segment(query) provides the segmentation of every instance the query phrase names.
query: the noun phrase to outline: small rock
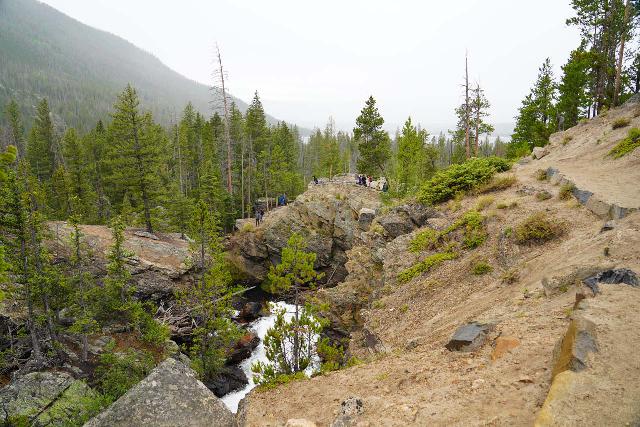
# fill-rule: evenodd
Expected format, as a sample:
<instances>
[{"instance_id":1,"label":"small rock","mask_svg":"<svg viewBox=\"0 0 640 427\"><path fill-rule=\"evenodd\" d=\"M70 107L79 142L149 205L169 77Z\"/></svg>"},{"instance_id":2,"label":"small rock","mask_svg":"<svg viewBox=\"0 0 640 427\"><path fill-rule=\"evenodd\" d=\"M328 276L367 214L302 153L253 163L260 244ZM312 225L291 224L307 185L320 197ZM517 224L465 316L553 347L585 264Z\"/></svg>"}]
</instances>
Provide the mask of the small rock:
<instances>
[{"instance_id":1,"label":"small rock","mask_svg":"<svg viewBox=\"0 0 640 427\"><path fill-rule=\"evenodd\" d=\"M260 316L262 309L262 304L259 302L246 302L240 311L239 316L242 320L250 321L254 320Z\"/></svg>"},{"instance_id":2,"label":"small rock","mask_svg":"<svg viewBox=\"0 0 640 427\"><path fill-rule=\"evenodd\" d=\"M288 419L285 425L285 427L316 427L317 425L316 423L307 419Z\"/></svg>"},{"instance_id":3,"label":"small rock","mask_svg":"<svg viewBox=\"0 0 640 427\"><path fill-rule=\"evenodd\" d=\"M140 237L147 238L154 240L161 240L155 234L145 231L135 231L133 234L136 236Z\"/></svg>"},{"instance_id":4,"label":"small rock","mask_svg":"<svg viewBox=\"0 0 640 427\"><path fill-rule=\"evenodd\" d=\"M532 153L533 158L536 159L540 159L544 157L549 154L549 151L547 147L534 147Z\"/></svg>"},{"instance_id":5,"label":"small rock","mask_svg":"<svg viewBox=\"0 0 640 427\"><path fill-rule=\"evenodd\" d=\"M533 383L533 381L531 377L525 375L525 376L520 377L518 380L518 382L523 383Z\"/></svg>"},{"instance_id":6,"label":"small rock","mask_svg":"<svg viewBox=\"0 0 640 427\"><path fill-rule=\"evenodd\" d=\"M376 214L376 210L369 208L363 208L359 210L358 219L358 225L361 230L366 231L368 230Z\"/></svg>"},{"instance_id":7,"label":"small rock","mask_svg":"<svg viewBox=\"0 0 640 427\"><path fill-rule=\"evenodd\" d=\"M464 325L458 328L451 339L445 346L449 351L472 351L483 345L487 332L491 329L490 325L474 322L473 322L466 325Z\"/></svg>"},{"instance_id":8,"label":"small rock","mask_svg":"<svg viewBox=\"0 0 640 427\"><path fill-rule=\"evenodd\" d=\"M601 232L603 232L611 230L615 228L616 224L616 222L612 220L610 220L605 222L601 229Z\"/></svg>"},{"instance_id":9,"label":"small rock","mask_svg":"<svg viewBox=\"0 0 640 427\"><path fill-rule=\"evenodd\" d=\"M480 388L485 382L485 380L483 379L477 379L473 381L472 384L471 388L475 390L476 389Z\"/></svg>"},{"instance_id":10,"label":"small rock","mask_svg":"<svg viewBox=\"0 0 640 427\"><path fill-rule=\"evenodd\" d=\"M519 346L520 342L519 338L508 336L503 337L497 337L495 347L491 355L491 360L494 361L503 357L506 353Z\"/></svg>"},{"instance_id":11,"label":"small rock","mask_svg":"<svg viewBox=\"0 0 640 427\"><path fill-rule=\"evenodd\" d=\"M357 417L364 412L363 403L361 399L356 397L350 397L341 403L340 413L332 423L330 427L346 427L355 426L356 424Z\"/></svg>"}]
</instances>

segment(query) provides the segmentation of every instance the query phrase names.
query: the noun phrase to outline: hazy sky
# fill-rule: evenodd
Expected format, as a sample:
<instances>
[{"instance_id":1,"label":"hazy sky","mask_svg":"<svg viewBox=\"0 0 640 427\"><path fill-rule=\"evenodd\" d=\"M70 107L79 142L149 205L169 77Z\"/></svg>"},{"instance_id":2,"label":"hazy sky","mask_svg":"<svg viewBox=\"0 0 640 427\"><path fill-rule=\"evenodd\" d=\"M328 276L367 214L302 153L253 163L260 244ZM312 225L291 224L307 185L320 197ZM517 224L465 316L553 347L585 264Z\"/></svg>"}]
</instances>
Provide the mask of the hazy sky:
<instances>
[{"instance_id":1,"label":"hazy sky","mask_svg":"<svg viewBox=\"0 0 640 427\"><path fill-rule=\"evenodd\" d=\"M558 74L571 49L577 47L579 39L576 29L566 27L565 21L572 13L568 0L424 0L420 1L334 0L315 1L293 0L179 0L44 0L49 4L82 22L113 33L154 54L170 67L192 79L211 85L215 41L219 44L229 76L229 91L248 102L257 89L265 108L271 115L306 127L323 126L331 115L339 128L350 130L367 97L374 94L388 130L393 130L409 116L432 130L455 123L454 108L461 103L465 49L469 54L470 78L482 86L492 105L492 120L497 123L512 122L521 100L528 91L544 58L549 56Z\"/></svg>"}]
</instances>

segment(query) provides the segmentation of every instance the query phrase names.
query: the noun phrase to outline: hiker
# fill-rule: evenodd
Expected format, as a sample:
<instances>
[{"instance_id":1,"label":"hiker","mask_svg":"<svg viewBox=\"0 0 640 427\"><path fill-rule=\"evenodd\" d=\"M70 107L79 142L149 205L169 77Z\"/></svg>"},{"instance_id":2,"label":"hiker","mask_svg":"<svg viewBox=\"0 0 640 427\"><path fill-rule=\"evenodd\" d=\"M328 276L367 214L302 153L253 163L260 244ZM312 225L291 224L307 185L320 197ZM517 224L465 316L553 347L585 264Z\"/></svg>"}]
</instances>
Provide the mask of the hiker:
<instances>
[{"instance_id":1,"label":"hiker","mask_svg":"<svg viewBox=\"0 0 640 427\"><path fill-rule=\"evenodd\" d=\"M366 184L369 188L371 185L372 181L372 177L369 175L367 178L367 184Z\"/></svg>"},{"instance_id":2,"label":"hiker","mask_svg":"<svg viewBox=\"0 0 640 427\"><path fill-rule=\"evenodd\" d=\"M255 211L255 219L256 227L260 225L261 219L261 211L257 209Z\"/></svg>"},{"instance_id":3,"label":"hiker","mask_svg":"<svg viewBox=\"0 0 640 427\"><path fill-rule=\"evenodd\" d=\"M261 209L260 212L260 222L262 223L264 219L265 213L264 209Z\"/></svg>"},{"instance_id":4,"label":"hiker","mask_svg":"<svg viewBox=\"0 0 640 427\"><path fill-rule=\"evenodd\" d=\"M285 192L282 196L283 204L283 206L286 206L288 202L288 200Z\"/></svg>"},{"instance_id":5,"label":"hiker","mask_svg":"<svg viewBox=\"0 0 640 427\"><path fill-rule=\"evenodd\" d=\"M382 189L383 192L387 192L389 188L388 184L389 183L385 180L383 184Z\"/></svg>"},{"instance_id":6,"label":"hiker","mask_svg":"<svg viewBox=\"0 0 640 427\"><path fill-rule=\"evenodd\" d=\"M314 184L318 185L319 183L319 182L316 176L314 174L313 176L313 180Z\"/></svg>"}]
</instances>

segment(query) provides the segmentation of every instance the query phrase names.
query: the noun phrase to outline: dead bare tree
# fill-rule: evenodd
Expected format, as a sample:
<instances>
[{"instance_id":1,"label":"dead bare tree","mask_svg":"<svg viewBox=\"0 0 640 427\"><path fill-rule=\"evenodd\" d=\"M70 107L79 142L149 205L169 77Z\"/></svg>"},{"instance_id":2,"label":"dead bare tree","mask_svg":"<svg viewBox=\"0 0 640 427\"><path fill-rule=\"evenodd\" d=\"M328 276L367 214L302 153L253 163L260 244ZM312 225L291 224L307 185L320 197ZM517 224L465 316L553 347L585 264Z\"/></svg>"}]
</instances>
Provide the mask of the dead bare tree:
<instances>
[{"instance_id":1,"label":"dead bare tree","mask_svg":"<svg viewBox=\"0 0 640 427\"><path fill-rule=\"evenodd\" d=\"M465 139L466 159L470 158L470 114L469 91L468 64L468 55L469 54L465 53L465 113Z\"/></svg>"},{"instance_id":2,"label":"dead bare tree","mask_svg":"<svg viewBox=\"0 0 640 427\"><path fill-rule=\"evenodd\" d=\"M229 121L229 113L225 77L225 71L223 67L220 50L218 45L216 42L216 53L218 65L217 78L219 80L222 99L224 119L224 134L226 149L226 167L227 189L229 194L233 194L232 169L232 152L230 136Z\"/></svg>"}]
</instances>

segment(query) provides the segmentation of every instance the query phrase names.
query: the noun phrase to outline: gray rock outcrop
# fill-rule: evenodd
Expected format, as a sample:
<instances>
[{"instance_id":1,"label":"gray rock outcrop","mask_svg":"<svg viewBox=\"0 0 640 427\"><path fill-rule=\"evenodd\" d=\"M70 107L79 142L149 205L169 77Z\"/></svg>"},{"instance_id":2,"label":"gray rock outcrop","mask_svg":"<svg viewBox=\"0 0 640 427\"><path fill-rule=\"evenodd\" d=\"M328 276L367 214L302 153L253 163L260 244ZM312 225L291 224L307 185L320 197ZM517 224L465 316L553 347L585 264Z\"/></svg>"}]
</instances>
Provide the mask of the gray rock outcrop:
<instances>
[{"instance_id":1,"label":"gray rock outcrop","mask_svg":"<svg viewBox=\"0 0 640 427\"><path fill-rule=\"evenodd\" d=\"M33 372L18 378L0 390L0 407L4 409L0 414L0 425L29 425L33 426L66 425L75 425L90 416L83 404L82 399L94 396L95 392L82 381L75 380L66 372Z\"/></svg>"},{"instance_id":2,"label":"gray rock outcrop","mask_svg":"<svg viewBox=\"0 0 640 427\"><path fill-rule=\"evenodd\" d=\"M144 426L165 427L183 426L184 427L235 426L234 416L218 398L201 382L197 379L194 371L177 360L169 358L156 367L148 376L121 397L103 412L86 423L84 427L140 427Z\"/></svg>"}]
</instances>

